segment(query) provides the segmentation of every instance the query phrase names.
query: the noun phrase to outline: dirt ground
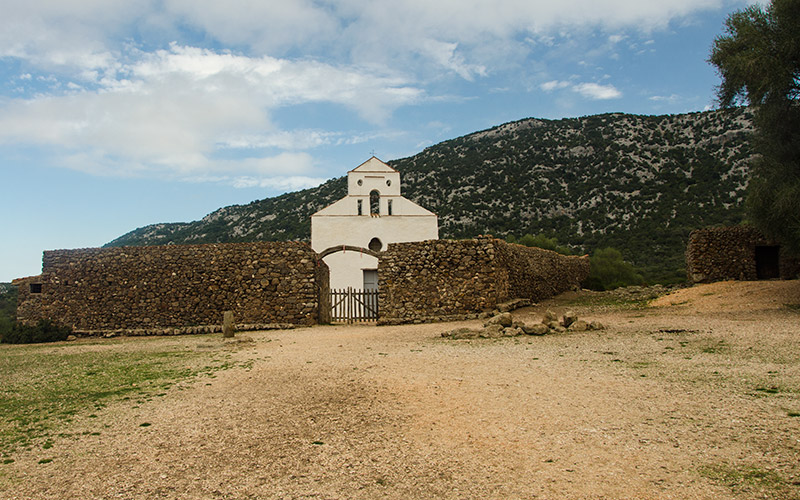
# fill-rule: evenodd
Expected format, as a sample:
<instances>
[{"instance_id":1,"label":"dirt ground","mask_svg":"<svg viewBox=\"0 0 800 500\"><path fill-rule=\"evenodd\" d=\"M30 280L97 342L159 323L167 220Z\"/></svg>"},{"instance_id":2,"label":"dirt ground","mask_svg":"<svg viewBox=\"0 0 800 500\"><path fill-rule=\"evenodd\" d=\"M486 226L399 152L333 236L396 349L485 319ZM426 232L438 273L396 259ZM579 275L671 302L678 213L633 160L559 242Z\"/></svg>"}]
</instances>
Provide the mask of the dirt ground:
<instances>
[{"instance_id":1,"label":"dirt ground","mask_svg":"<svg viewBox=\"0 0 800 500\"><path fill-rule=\"evenodd\" d=\"M514 313L516 319L537 323L544 310L575 310L583 318L604 322L605 330L531 337L467 340L442 340L441 332L461 326L477 326L478 321L404 326L324 326L286 331L237 334L237 338L253 340L226 346L244 366L223 371L139 406L122 400L97 414L105 428L100 435L63 438L55 443L52 463L38 465L39 453L22 453L3 470L9 475L0 488L0 497L8 499L427 498L663 499L800 498L800 294L800 280L751 283L720 283L679 290L643 308L621 307L596 294L574 292ZM203 337L181 337L175 342L208 343Z\"/></svg>"}]
</instances>

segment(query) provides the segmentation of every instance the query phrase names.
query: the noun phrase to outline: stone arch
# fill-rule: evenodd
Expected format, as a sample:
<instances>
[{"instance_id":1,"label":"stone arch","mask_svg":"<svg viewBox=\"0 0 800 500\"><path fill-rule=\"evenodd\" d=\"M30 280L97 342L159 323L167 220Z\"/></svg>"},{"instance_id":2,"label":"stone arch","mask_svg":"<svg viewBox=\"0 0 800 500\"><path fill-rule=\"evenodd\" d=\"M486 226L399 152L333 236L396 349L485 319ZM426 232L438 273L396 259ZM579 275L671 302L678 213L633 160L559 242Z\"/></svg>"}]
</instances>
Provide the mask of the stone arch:
<instances>
[{"instance_id":1,"label":"stone arch","mask_svg":"<svg viewBox=\"0 0 800 500\"><path fill-rule=\"evenodd\" d=\"M323 251L318 254L319 258L322 259L334 253L347 251L358 252L378 258L379 258L382 252L371 250L368 248L346 245L337 246L331 247Z\"/></svg>"}]
</instances>

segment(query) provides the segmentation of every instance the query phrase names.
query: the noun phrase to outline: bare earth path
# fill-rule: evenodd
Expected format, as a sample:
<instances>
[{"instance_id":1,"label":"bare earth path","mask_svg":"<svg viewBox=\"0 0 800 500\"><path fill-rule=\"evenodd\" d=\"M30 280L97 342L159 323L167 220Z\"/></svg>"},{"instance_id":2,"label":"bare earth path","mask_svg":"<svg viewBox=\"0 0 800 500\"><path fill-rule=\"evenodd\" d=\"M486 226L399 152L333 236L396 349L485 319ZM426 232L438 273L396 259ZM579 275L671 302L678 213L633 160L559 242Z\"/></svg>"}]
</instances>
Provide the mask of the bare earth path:
<instances>
[{"instance_id":1,"label":"bare earth path","mask_svg":"<svg viewBox=\"0 0 800 500\"><path fill-rule=\"evenodd\" d=\"M679 291L644 309L572 304L582 317L603 322L606 330L545 336L453 341L440 338L441 331L478 322L382 327L323 326L290 331L237 334L237 338L254 340L215 348L234 349L233 359L248 366L229 369L143 405L119 401L98 415L103 433L56 441L51 464L37 464L39 453L20 453L0 489L0 497L9 499L178 498L432 498L655 499L800 498L800 311L784 304L800 304L800 281L759 284L718 284ZM562 313L569 296L515 313L515 317L534 323L547 307ZM184 337L175 340L206 348L209 338Z\"/></svg>"}]
</instances>

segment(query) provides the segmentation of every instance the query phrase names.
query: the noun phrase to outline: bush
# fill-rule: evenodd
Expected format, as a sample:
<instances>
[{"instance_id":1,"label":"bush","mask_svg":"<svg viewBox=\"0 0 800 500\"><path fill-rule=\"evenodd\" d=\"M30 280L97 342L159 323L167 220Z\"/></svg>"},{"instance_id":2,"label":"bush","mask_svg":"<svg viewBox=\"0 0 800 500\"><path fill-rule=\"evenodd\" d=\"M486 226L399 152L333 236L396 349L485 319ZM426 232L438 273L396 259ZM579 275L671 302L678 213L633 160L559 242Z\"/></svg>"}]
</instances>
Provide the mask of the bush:
<instances>
[{"instance_id":1,"label":"bush","mask_svg":"<svg viewBox=\"0 0 800 500\"><path fill-rule=\"evenodd\" d=\"M507 240L510 243L515 243L529 247L536 247L548 250L551 250L564 255L570 255L572 254L571 250L567 247L560 245L555 237L550 238L541 233L536 235L526 234L518 239L516 239L513 235L508 237Z\"/></svg>"},{"instance_id":2,"label":"bush","mask_svg":"<svg viewBox=\"0 0 800 500\"><path fill-rule=\"evenodd\" d=\"M590 274L583 286L590 289L599 291L610 290L621 287L635 285L641 285L644 281L642 275L638 273L635 267L631 264L623 260L622 255L619 251L613 248L597 249L590 258Z\"/></svg>"},{"instance_id":3,"label":"bush","mask_svg":"<svg viewBox=\"0 0 800 500\"><path fill-rule=\"evenodd\" d=\"M65 341L72 332L70 327L61 326L48 319L39 320L36 325L11 324L5 323L0 326L0 342L4 343L13 344L42 343L47 342Z\"/></svg>"}]
</instances>

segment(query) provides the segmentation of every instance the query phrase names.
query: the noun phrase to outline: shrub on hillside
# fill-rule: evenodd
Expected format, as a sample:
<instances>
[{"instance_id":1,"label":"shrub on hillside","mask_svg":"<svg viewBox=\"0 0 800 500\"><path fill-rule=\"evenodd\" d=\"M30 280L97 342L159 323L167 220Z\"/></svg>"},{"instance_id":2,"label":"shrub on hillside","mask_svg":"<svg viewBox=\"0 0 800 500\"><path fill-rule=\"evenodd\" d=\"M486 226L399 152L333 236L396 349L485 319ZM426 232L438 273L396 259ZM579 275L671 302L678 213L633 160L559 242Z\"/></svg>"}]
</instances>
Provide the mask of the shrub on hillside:
<instances>
[{"instance_id":1,"label":"shrub on hillside","mask_svg":"<svg viewBox=\"0 0 800 500\"><path fill-rule=\"evenodd\" d=\"M25 325L17 323L8 323L0 324L0 343L17 344L38 343L62 341L66 339L72 332L72 328L59 325L48 319L44 319L39 321L36 325Z\"/></svg>"},{"instance_id":2,"label":"shrub on hillside","mask_svg":"<svg viewBox=\"0 0 800 500\"><path fill-rule=\"evenodd\" d=\"M567 247L560 245L555 237L550 238L540 233L536 235L526 234L518 239L517 239L512 235L507 238L508 243L514 243L530 247L536 247L548 250L551 250L561 254L568 255L572 254L571 250Z\"/></svg>"},{"instance_id":3,"label":"shrub on hillside","mask_svg":"<svg viewBox=\"0 0 800 500\"><path fill-rule=\"evenodd\" d=\"M623 260L622 255L619 251L613 248L597 249L590 257L590 275L582 285L586 288L601 291L614 289L620 287L643 284L644 280L633 265Z\"/></svg>"}]
</instances>

